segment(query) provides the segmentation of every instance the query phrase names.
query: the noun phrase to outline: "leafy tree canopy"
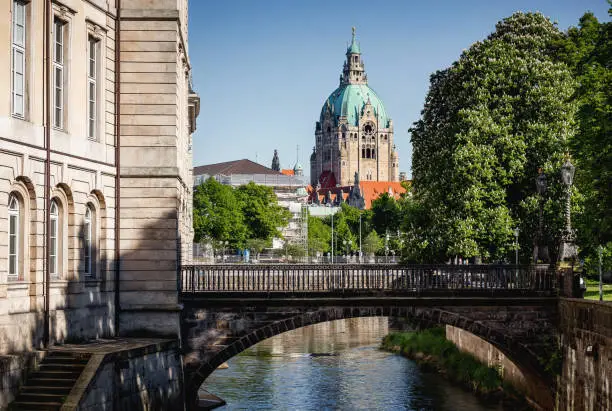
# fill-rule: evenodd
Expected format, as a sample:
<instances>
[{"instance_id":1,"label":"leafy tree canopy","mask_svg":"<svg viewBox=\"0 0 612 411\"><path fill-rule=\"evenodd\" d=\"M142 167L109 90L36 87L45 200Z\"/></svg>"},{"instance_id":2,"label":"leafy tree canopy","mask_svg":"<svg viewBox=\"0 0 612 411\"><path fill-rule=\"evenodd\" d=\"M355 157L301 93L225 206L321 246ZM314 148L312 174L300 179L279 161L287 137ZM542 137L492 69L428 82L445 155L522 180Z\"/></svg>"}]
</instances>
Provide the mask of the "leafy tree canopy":
<instances>
[{"instance_id":1,"label":"leafy tree canopy","mask_svg":"<svg viewBox=\"0 0 612 411\"><path fill-rule=\"evenodd\" d=\"M443 260L454 255L466 257L481 256L486 259L497 259L505 257L513 247L513 228L519 225L522 233L533 233L533 228L521 223L538 210L526 207L534 196L534 179L540 166L549 176L549 186L555 186L558 180L557 175L569 137L573 137L575 105L572 100L575 83L566 65L554 57L563 35L549 20L539 13L517 13L497 24L495 32L482 42L475 43L449 68L433 74L421 119L411 128L413 149L413 185L415 200L420 204L419 215L408 224L418 221L429 223L425 232L419 233L420 255ZM560 227L562 218L552 213L551 233ZM524 235L522 250L529 250L532 239ZM562 192L553 189L548 197L552 200Z\"/></svg>"},{"instance_id":2,"label":"leafy tree canopy","mask_svg":"<svg viewBox=\"0 0 612 411\"><path fill-rule=\"evenodd\" d=\"M242 212L241 206L234 195L232 187L223 185L213 178L209 179L197 186L193 195L193 207L194 241L199 242L204 240L223 241L227 241L233 247L239 247L243 246L247 235L247 229Z\"/></svg>"},{"instance_id":3,"label":"leafy tree canopy","mask_svg":"<svg viewBox=\"0 0 612 411\"><path fill-rule=\"evenodd\" d=\"M240 186L235 190L235 194L240 206L247 228L247 238L256 238L266 240L270 240L274 237L282 237L278 227L283 227L287 225L290 218L291 214L288 210L278 205L277 197L271 187L256 184L250 181L248 184Z\"/></svg>"},{"instance_id":4,"label":"leafy tree canopy","mask_svg":"<svg viewBox=\"0 0 612 411\"><path fill-rule=\"evenodd\" d=\"M222 242L227 241L231 247L238 248L248 247L259 253L263 247L269 246L272 238L281 236L279 228L286 226L291 215L289 211L279 206L276 196L270 187L257 185L252 182L234 189L230 186L223 185L213 178L210 178L195 188L193 197L194 229L194 241L199 242L205 240L216 242Z\"/></svg>"}]
</instances>

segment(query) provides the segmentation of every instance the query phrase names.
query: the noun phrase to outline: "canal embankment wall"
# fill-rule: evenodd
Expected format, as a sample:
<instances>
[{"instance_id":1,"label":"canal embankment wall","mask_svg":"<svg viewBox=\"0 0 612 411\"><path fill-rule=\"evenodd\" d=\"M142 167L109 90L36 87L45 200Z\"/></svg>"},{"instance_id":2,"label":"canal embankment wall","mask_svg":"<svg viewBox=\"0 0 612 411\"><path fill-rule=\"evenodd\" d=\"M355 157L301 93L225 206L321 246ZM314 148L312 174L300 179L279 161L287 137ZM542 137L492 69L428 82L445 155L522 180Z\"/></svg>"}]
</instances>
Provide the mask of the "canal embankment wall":
<instances>
[{"instance_id":1,"label":"canal embankment wall","mask_svg":"<svg viewBox=\"0 0 612 411\"><path fill-rule=\"evenodd\" d=\"M515 388L521 392L526 393L530 391L526 377L517 365L513 362L501 351L486 341L460 328L449 325L446 325L445 331L446 333L446 339L454 343L460 351L469 353L484 364L492 368L496 369L503 380L508 382Z\"/></svg>"},{"instance_id":2,"label":"canal embankment wall","mask_svg":"<svg viewBox=\"0 0 612 411\"><path fill-rule=\"evenodd\" d=\"M124 339L118 342L111 342L93 348L84 346L82 350L91 353L91 357L77 382L63 404L61 411L84 411L179 410L184 409L182 363L178 341L172 340Z\"/></svg>"},{"instance_id":3,"label":"canal embankment wall","mask_svg":"<svg viewBox=\"0 0 612 411\"><path fill-rule=\"evenodd\" d=\"M557 386L556 409L560 411L579 410L612 410L612 303L570 298L560 298L558 307L559 313L559 327L562 351L563 363Z\"/></svg>"}]
</instances>

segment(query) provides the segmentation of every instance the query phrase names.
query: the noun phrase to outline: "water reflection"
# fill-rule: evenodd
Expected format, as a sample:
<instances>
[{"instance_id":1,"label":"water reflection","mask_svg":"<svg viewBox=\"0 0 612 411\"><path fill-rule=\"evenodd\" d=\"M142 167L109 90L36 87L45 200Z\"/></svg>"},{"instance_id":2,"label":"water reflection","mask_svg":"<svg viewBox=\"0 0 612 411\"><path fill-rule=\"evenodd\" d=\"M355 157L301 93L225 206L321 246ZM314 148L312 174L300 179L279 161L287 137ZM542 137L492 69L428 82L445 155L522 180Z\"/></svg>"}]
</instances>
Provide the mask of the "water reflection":
<instances>
[{"instance_id":1,"label":"water reflection","mask_svg":"<svg viewBox=\"0 0 612 411\"><path fill-rule=\"evenodd\" d=\"M260 409L289 410L494 410L501 408L484 404L471 394L451 385L438 375L421 372L415 363L404 358L378 350L381 338L389 332L387 318L375 317L334 321L297 329L261 342L228 362L230 368L216 371L206 380L203 388L227 401L227 405L220 410L256 410Z\"/></svg>"}]
</instances>

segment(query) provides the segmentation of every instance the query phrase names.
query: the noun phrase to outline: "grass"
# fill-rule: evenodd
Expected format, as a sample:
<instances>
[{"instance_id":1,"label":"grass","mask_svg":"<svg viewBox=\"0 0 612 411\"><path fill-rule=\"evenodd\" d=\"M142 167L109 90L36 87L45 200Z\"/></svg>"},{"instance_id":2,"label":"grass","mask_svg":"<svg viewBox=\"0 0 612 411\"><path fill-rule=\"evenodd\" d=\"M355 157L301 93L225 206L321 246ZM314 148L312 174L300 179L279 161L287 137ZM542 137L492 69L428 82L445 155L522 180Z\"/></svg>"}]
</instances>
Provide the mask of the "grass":
<instances>
[{"instance_id":1,"label":"grass","mask_svg":"<svg viewBox=\"0 0 612 411\"><path fill-rule=\"evenodd\" d=\"M497 369L485 365L472 355L460 351L455 344L445 338L445 328L434 328L415 332L390 333L383 340L381 349L399 353L411 359L415 360L421 369L436 371L448 379L483 397L496 401L501 400L506 404L510 404L517 410L529 409L523 397L509 384L504 382Z\"/></svg>"},{"instance_id":2,"label":"grass","mask_svg":"<svg viewBox=\"0 0 612 411\"><path fill-rule=\"evenodd\" d=\"M599 300L599 284L598 280L586 279L587 288L584 295L584 299ZM612 301L612 284L603 284L603 297L604 301Z\"/></svg>"},{"instance_id":3,"label":"grass","mask_svg":"<svg viewBox=\"0 0 612 411\"><path fill-rule=\"evenodd\" d=\"M495 369L487 366L471 355L460 351L451 341L446 340L444 328L435 328L417 332L403 333L391 333L384 338L382 345L384 349L401 353L415 360L422 366L436 369L451 379L481 394L490 394L501 389L503 384L501 377Z\"/></svg>"}]
</instances>

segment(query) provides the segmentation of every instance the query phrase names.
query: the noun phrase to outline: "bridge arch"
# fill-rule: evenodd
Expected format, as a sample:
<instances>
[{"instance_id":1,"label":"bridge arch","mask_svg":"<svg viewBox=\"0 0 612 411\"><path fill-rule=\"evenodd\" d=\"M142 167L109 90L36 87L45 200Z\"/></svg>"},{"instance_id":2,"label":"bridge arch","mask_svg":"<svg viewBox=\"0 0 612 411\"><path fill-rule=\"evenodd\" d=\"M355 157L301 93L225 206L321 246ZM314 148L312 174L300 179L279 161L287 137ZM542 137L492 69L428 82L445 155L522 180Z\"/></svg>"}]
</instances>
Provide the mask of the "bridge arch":
<instances>
[{"instance_id":1,"label":"bridge arch","mask_svg":"<svg viewBox=\"0 0 612 411\"><path fill-rule=\"evenodd\" d=\"M497 322L483 321L473 317L471 307L451 307L385 306L379 307L350 306L346 307L321 307L300 309L300 312L280 313L263 307L240 314L224 312L209 312L203 317L217 325L214 331L207 327L195 327L196 331L189 336L185 334L188 348L185 354L185 383L188 406L195 403L198 390L208 376L220 365L241 352L262 341L285 332L324 322L361 317L387 317L406 318L422 328L438 325L450 325L464 330L484 340L504 353L523 373L527 380L527 386L534 387L533 392L528 393L532 400L545 409L554 402L554 394L550 378L538 360L538 353L534 351L523 335L518 337L497 326ZM503 309L508 307L501 307L502 311L493 316L500 318L509 315L501 321L508 322L514 313L503 313ZM206 332L208 337L198 338L198 332Z\"/></svg>"}]
</instances>

